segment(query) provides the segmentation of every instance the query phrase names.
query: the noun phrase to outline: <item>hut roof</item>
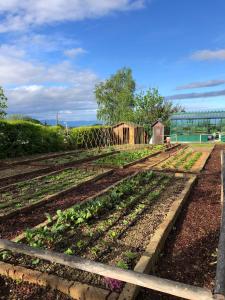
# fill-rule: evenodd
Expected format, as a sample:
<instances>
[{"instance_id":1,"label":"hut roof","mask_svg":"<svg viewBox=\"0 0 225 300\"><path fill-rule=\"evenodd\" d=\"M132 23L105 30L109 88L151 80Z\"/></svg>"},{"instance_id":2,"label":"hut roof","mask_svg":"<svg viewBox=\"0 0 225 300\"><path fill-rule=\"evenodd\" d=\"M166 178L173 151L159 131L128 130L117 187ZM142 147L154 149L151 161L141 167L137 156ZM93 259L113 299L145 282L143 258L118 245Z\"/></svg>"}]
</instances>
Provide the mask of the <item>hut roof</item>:
<instances>
[{"instance_id":1,"label":"hut roof","mask_svg":"<svg viewBox=\"0 0 225 300\"><path fill-rule=\"evenodd\" d=\"M125 124L131 127L142 127L140 128L144 127L140 125L132 122L120 122L114 125L113 126L113 127L117 127L121 125Z\"/></svg>"}]
</instances>

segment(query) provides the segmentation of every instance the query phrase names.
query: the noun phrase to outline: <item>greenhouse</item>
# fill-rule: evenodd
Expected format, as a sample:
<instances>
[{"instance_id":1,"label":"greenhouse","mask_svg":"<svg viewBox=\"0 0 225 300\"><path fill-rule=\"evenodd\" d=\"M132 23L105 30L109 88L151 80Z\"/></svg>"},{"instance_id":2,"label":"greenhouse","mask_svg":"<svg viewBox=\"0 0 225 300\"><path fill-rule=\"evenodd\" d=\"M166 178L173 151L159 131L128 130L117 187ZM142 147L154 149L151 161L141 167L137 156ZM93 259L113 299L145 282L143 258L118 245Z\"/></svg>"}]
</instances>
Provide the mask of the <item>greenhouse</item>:
<instances>
[{"instance_id":1,"label":"greenhouse","mask_svg":"<svg viewBox=\"0 0 225 300\"><path fill-rule=\"evenodd\" d=\"M170 134L172 142L207 142L215 140L225 142L225 111L209 111L207 112L187 112L177 113L173 114L170 120L171 121L170 128Z\"/></svg>"}]
</instances>

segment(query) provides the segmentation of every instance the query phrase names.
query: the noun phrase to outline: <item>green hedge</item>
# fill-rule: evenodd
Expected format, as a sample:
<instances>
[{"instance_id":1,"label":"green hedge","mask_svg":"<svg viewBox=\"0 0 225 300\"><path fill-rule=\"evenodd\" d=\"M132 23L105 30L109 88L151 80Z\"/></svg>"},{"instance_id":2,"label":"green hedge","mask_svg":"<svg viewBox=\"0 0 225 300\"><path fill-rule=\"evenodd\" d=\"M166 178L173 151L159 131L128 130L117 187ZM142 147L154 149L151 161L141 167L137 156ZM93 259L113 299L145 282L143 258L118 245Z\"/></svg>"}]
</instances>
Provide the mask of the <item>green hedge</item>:
<instances>
[{"instance_id":1,"label":"green hedge","mask_svg":"<svg viewBox=\"0 0 225 300\"><path fill-rule=\"evenodd\" d=\"M14 157L39 153L55 152L62 150L70 150L75 149L90 148L104 145L109 143L109 138L111 136L111 128L106 126L99 126L81 127L69 129L67 133L64 128L60 126L45 126L32 123L28 121L18 121L0 120L0 158Z\"/></svg>"},{"instance_id":2,"label":"green hedge","mask_svg":"<svg viewBox=\"0 0 225 300\"><path fill-rule=\"evenodd\" d=\"M0 120L0 158L15 157L30 154L52 152L67 149L67 143L65 138L64 131L60 127L54 126L45 126L39 125L26 121L10 121Z\"/></svg>"}]
</instances>

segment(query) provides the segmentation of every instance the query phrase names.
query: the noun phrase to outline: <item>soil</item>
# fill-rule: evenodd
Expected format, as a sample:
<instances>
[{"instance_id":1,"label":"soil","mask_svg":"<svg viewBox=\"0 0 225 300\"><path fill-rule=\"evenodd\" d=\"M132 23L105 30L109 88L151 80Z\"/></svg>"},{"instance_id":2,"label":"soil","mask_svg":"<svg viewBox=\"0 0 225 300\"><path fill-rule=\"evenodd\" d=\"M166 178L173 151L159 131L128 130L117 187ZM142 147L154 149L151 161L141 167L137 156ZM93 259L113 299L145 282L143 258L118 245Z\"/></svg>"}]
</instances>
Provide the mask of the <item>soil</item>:
<instances>
[{"instance_id":1,"label":"soil","mask_svg":"<svg viewBox=\"0 0 225 300\"><path fill-rule=\"evenodd\" d=\"M225 149L225 146L220 145L216 145L209 159L206 164L204 169L198 177L198 180L186 204L179 217L173 230L169 236L165 245L164 250L157 265L154 273L156 276L206 288L213 289L215 277L216 267L214 255L218 246L221 209L220 203L221 189L221 171L220 150ZM163 299L174 300L179 298L163 294L157 293L143 288L136 299L143 300L152 299L156 300Z\"/></svg>"},{"instance_id":2,"label":"soil","mask_svg":"<svg viewBox=\"0 0 225 300\"><path fill-rule=\"evenodd\" d=\"M46 288L38 286L33 284L29 284L24 282L14 281L11 279L1 276L0 277L0 300L6 300L4 299L11 300L70 300L71 298L60 292L55 290L51 290L50 288Z\"/></svg>"}]
</instances>

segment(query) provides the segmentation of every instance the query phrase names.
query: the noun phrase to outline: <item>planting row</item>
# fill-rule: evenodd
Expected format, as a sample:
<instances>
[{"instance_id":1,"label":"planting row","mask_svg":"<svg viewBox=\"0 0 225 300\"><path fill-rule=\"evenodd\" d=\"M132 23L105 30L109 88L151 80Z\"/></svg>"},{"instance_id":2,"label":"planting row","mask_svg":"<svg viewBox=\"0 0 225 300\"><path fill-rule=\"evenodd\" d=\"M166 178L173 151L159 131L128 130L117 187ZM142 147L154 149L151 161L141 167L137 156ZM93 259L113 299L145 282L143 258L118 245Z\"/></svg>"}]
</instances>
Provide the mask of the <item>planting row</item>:
<instances>
[{"instance_id":1,"label":"planting row","mask_svg":"<svg viewBox=\"0 0 225 300\"><path fill-rule=\"evenodd\" d=\"M174 180L174 176L170 176L162 174L157 174L150 171L146 171L123 181L104 194L84 203L78 204L67 210L57 212L57 218L54 222L52 217L48 214L49 225L38 229L28 229L25 233L25 238L22 242L30 245L34 247L46 248L71 255L78 255L82 257L120 267L126 269L133 269L137 261L145 250L151 236L157 227L162 221L168 211L170 206L183 189L185 185L185 179L181 178ZM53 264L37 259L32 260L28 257L24 255L13 254L4 250L1 254L2 260L15 264L59 275L70 280L79 281L114 290L121 290L123 283L107 278L103 278L93 274Z\"/></svg>"},{"instance_id":2,"label":"planting row","mask_svg":"<svg viewBox=\"0 0 225 300\"><path fill-rule=\"evenodd\" d=\"M75 162L81 160L88 158L97 156L103 154L110 153L114 151L114 148L112 147L109 147L105 148L96 148L89 150L80 151L76 153L72 154L65 155L54 158L44 159L45 160L36 161L33 163L31 164L38 165L42 165L53 166L62 165Z\"/></svg>"},{"instance_id":3,"label":"planting row","mask_svg":"<svg viewBox=\"0 0 225 300\"><path fill-rule=\"evenodd\" d=\"M105 169L96 169L88 168L90 169L78 168L70 168L51 174L37 178L18 183L6 188L1 189L0 196L0 215L7 213L13 209L20 208L38 202L43 199L56 193L61 192L66 189L73 187L83 182L85 182L106 171Z\"/></svg>"},{"instance_id":4,"label":"planting row","mask_svg":"<svg viewBox=\"0 0 225 300\"><path fill-rule=\"evenodd\" d=\"M202 152L196 152L191 148L187 147L187 148L181 150L176 153L176 155L174 155L168 159L157 166L157 168L161 169L165 169L182 170L187 171L191 170L201 157L202 156Z\"/></svg>"},{"instance_id":5,"label":"planting row","mask_svg":"<svg viewBox=\"0 0 225 300\"><path fill-rule=\"evenodd\" d=\"M98 165L108 166L117 167L122 167L137 160L144 158L161 150L163 150L164 146L162 145L157 145L150 148L147 148L135 150L130 150L121 152L107 157L101 158L95 161L94 163Z\"/></svg>"}]
</instances>

